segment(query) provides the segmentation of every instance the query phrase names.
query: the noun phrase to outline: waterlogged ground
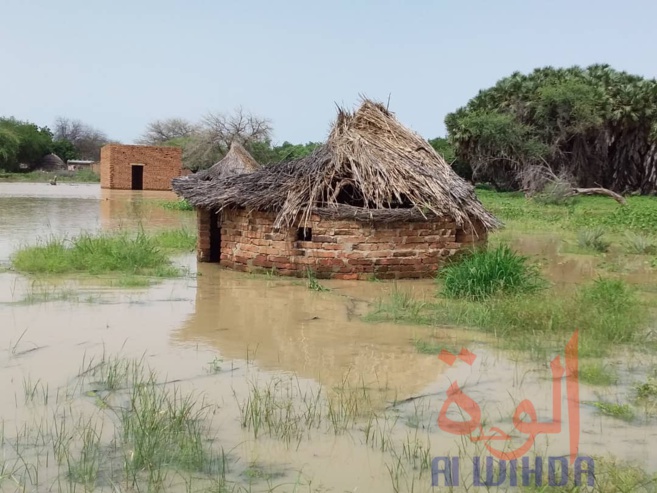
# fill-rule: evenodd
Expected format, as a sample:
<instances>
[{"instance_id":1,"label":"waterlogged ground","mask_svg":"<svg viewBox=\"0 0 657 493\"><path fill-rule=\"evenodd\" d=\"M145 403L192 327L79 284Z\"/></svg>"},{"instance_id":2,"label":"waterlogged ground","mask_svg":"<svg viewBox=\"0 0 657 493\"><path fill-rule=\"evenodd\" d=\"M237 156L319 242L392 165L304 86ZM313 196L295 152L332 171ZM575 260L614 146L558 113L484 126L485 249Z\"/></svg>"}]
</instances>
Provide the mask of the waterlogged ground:
<instances>
[{"instance_id":1,"label":"waterlogged ground","mask_svg":"<svg viewBox=\"0 0 657 493\"><path fill-rule=\"evenodd\" d=\"M439 429L438 418L449 387L454 381L479 407L486 432L495 425L512 436L510 442L495 442L494 447L508 451L524 444L527 437L514 430L512 415L522 399L531 399L540 422L552 420L554 384L549 364L555 353L542 360L499 350L490 335L468 330L364 322L363 318L378 300L401 288L420 299L435 296L433 282L321 282L325 290L310 290L305 281L233 273L209 264L197 265L192 254L174 258L192 274L140 289L113 289L92 280L27 278L8 270L0 273L0 491L193 491L360 492L431 491L431 458L448 455L461 457L460 485L470 491L487 490L473 485L471 457L492 455L481 443ZM194 214L164 210L157 201L172 199L170 194L101 191L97 185L0 184L0 263L7 264L14 248L50 235L69 235L119 228L194 228ZM657 358L648 351L624 351L604 361L616 383L603 386L580 385L580 455L596 456L601 491L615 491L604 468L613 460L626 461L650 473L657 472L657 425L651 405L632 405L632 415L605 416L592 402L631 403L636 399L635 385L657 369ZM646 297L652 296L655 274L641 261L570 253L569 245L553 236L517 235L503 233L519 250L540 259L548 278L566 288L610 271L641 287ZM527 456L556 457L570 454L568 396L565 383L558 401L563 406L561 433L539 436ZM477 357L470 364L459 359L450 365L433 354L424 354L417 341L427 341L456 353L466 348ZM638 487L642 472L612 468L629 491L654 491L652 482ZM444 415L455 421L470 420L453 406ZM508 489L488 486L489 492Z\"/></svg>"}]
</instances>

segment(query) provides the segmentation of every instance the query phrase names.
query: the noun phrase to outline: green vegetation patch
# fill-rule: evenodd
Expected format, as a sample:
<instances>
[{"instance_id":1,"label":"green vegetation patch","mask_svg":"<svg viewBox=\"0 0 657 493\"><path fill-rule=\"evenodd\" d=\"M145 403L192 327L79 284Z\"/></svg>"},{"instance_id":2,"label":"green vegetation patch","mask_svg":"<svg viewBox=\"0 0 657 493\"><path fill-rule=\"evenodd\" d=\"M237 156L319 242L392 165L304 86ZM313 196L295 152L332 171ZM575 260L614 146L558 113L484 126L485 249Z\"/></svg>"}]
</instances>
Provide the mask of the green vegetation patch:
<instances>
[{"instance_id":1,"label":"green vegetation patch","mask_svg":"<svg viewBox=\"0 0 657 493\"><path fill-rule=\"evenodd\" d=\"M407 293L396 291L387 300L380 300L375 309L364 318L370 321L387 321L431 325L454 325L478 329L493 333L502 346L512 349L544 351L549 348L563 348L564 343L575 331L579 331L579 350L581 356L603 356L620 344L640 343L643 339L649 318L648 308L639 298L635 290L623 281L614 279L600 279L591 283L583 285L573 292L553 289L537 293L490 297L481 301L466 299L456 299L440 296L432 301L418 301Z\"/></svg>"},{"instance_id":2,"label":"green vegetation patch","mask_svg":"<svg viewBox=\"0 0 657 493\"><path fill-rule=\"evenodd\" d=\"M453 264L442 269L440 276L444 283L443 293L449 297L481 301L494 295L505 294L533 293L543 288L545 284L537 266L530 264L527 258L518 254L505 245L501 245L494 249L477 251L467 257L461 262Z\"/></svg>"},{"instance_id":3,"label":"green vegetation patch","mask_svg":"<svg viewBox=\"0 0 657 493\"><path fill-rule=\"evenodd\" d=\"M175 200L159 201L158 205L165 209L169 210L186 211L193 211L194 207L188 202L184 198L179 200Z\"/></svg>"},{"instance_id":4,"label":"green vegetation patch","mask_svg":"<svg viewBox=\"0 0 657 493\"><path fill-rule=\"evenodd\" d=\"M173 266L167 254L179 251L188 251L194 248L195 236L185 230L172 230L154 234L147 234L143 231L132 235L126 232L108 233L96 235L84 234L69 240L62 238L51 238L34 246L30 246L19 249L12 257L12 264L17 271L30 274L52 274L81 273L98 274L117 273L133 275L146 275L160 277L175 277L182 273ZM136 284L132 280L126 284Z\"/></svg>"},{"instance_id":5,"label":"green vegetation patch","mask_svg":"<svg viewBox=\"0 0 657 493\"><path fill-rule=\"evenodd\" d=\"M577 201L566 205L545 204L534 200L527 200L523 194L515 192L499 193L477 188L477 194L481 201L490 211L515 230L533 231L538 229L575 231L600 227L606 228L609 233L622 233L629 232L654 234L657 229L657 197L639 196L628 197L626 206L622 206L610 198L593 196L579 197Z\"/></svg>"}]
</instances>

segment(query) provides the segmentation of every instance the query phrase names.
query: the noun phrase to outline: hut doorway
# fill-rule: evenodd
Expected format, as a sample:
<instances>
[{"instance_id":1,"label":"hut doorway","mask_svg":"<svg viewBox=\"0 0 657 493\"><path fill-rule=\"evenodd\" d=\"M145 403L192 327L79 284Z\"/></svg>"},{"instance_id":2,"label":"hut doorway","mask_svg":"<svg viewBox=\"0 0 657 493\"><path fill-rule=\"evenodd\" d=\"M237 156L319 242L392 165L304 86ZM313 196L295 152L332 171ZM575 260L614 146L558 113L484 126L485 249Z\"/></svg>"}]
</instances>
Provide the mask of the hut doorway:
<instances>
[{"instance_id":1,"label":"hut doorway","mask_svg":"<svg viewBox=\"0 0 657 493\"><path fill-rule=\"evenodd\" d=\"M210 222L210 253L209 262L219 262L221 253L221 229L219 223L220 217L214 210L210 214L211 219Z\"/></svg>"},{"instance_id":2,"label":"hut doorway","mask_svg":"<svg viewBox=\"0 0 657 493\"><path fill-rule=\"evenodd\" d=\"M132 174L131 187L132 190L143 190L143 171L144 165L139 165L133 164L131 167Z\"/></svg>"}]
</instances>

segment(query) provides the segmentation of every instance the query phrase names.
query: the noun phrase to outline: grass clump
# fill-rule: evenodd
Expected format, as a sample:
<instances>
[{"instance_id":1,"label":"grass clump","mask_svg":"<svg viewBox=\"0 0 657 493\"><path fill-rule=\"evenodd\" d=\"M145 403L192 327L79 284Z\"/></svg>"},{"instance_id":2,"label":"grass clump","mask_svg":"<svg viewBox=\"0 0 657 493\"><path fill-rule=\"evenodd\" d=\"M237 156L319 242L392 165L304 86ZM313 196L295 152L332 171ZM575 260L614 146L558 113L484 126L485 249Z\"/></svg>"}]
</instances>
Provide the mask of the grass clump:
<instances>
[{"instance_id":1,"label":"grass clump","mask_svg":"<svg viewBox=\"0 0 657 493\"><path fill-rule=\"evenodd\" d=\"M535 195L533 199L536 203L544 205L571 205L576 203L578 198L578 197L572 194L572 186L567 181L561 180L548 183L539 194Z\"/></svg>"},{"instance_id":2,"label":"grass clump","mask_svg":"<svg viewBox=\"0 0 657 493\"><path fill-rule=\"evenodd\" d=\"M441 277L444 281L443 293L449 297L478 301L500 294L510 294L533 293L545 286L539 270L536 266L529 263L527 258L518 254L505 245L501 245L494 249L477 251L460 262L446 267L441 271Z\"/></svg>"},{"instance_id":3,"label":"grass clump","mask_svg":"<svg viewBox=\"0 0 657 493\"><path fill-rule=\"evenodd\" d=\"M176 250L189 245L190 241L184 232L165 232L152 236L140 231L135 236L124 232L95 235L83 234L70 240L62 238L52 238L35 246L22 247L13 255L12 264L17 271L32 274L50 274L83 273L96 274L117 273L136 275L153 275L157 277L174 277L181 274L172 264L164 250Z\"/></svg>"},{"instance_id":4,"label":"grass clump","mask_svg":"<svg viewBox=\"0 0 657 493\"><path fill-rule=\"evenodd\" d=\"M629 253L641 255L653 255L657 254L657 243L654 239L644 235L632 233L626 233L626 247Z\"/></svg>"},{"instance_id":5,"label":"grass clump","mask_svg":"<svg viewBox=\"0 0 657 493\"><path fill-rule=\"evenodd\" d=\"M609 250L610 244L604 237L606 231L602 228L596 228L583 230L579 232L577 238L578 244L581 248L598 252L603 253L607 252Z\"/></svg>"},{"instance_id":6,"label":"grass clump","mask_svg":"<svg viewBox=\"0 0 657 493\"><path fill-rule=\"evenodd\" d=\"M626 421L631 421L634 419L635 415L634 409L628 404L612 403L602 401L598 401L591 404L598 409L601 414Z\"/></svg>"},{"instance_id":7,"label":"grass clump","mask_svg":"<svg viewBox=\"0 0 657 493\"><path fill-rule=\"evenodd\" d=\"M637 399L657 399L657 379L649 377L646 382L636 385L635 389L637 394Z\"/></svg>"},{"instance_id":8,"label":"grass clump","mask_svg":"<svg viewBox=\"0 0 657 493\"><path fill-rule=\"evenodd\" d=\"M614 369L607 366L598 361L594 362L583 362L579 369L579 381L586 384L597 386L607 386L616 384L618 380L618 377Z\"/></svg>"},{"instance_id":9,"label":"grass clump","mask_svg":"<svg viewBox=\"0 0 657 493\"><path fill-rule=\"evenodd\" d=\"M307 285L310 290L317 291L330 291L330 289L319 283L315 274L312 270L308 269L307 272L307 281L308 279Z\"/></svg>"},{"instance_id":10,"label":"grass clump","mask_svg":"<svg viewBox=\"0 0 657 493\"><path fill-rule=\"evenodd\" d=\"M188 202L184 199L179 199L181 200L176 200L160 201L159 204L162 208L169 210L184 211L193 211L194 207Z\"/></svg>"},{"instance_id":11,"label":"grass clump","mask_svg":"<svg viewBox=\"0 0 657 493\"><path fill-rule=\"evenodd\" d=\"M178 252L194 251L196 246L197 238L196 233L190 231L187 229L182 228L178 229L164 230L153 234L152 238L155 245L164 250L168 250Z\"/></svg>"}]
</instances>

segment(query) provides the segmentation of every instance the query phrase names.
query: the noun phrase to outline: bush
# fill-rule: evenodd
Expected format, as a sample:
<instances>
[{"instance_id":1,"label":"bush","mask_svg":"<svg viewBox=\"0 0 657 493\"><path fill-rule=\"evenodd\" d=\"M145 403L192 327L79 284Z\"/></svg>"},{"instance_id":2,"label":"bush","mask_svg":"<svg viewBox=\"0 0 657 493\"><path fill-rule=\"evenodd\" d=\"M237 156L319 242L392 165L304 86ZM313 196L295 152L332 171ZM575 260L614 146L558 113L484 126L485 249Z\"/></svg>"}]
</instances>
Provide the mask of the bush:
<instances>
[{"instance_id":1,"label":"bush","mask_svg":"<svg viewBox=\"0 0 657 493\"><path fill-rule=\"evenodd\" d=\"M547 184L540 193L535 196L534 199L537 203L545 205L569 205L573 204L577 201L577 197L572 194L572 186L567 181L559 180Z\"/></svg>"},{"instance_id":2,"label":"bush","mask_svg":"<svg viewBox=\"0 0 657 493\"><path fill-rule=\"evenodd\" d=\"M444 281L444 292L448 297L480 301L497 294L508 294L531 293L544 287L544 281L537 266L530 265L527 258L519 255L505 244L494 249L475 252L459 263L444 267L441 273L441 277Z\"/></svg>"},{"instance_id":3,"label":"bush","mask_svg":"<svg viewBox=\"0 0 657 493\"><path fill-rule=\"evenodd\" d=\"M651 238L640 234L626 233L626 245L629 252L634 254L647 255L652 255L657 254L657 242Z\"/></svg>"},{"instance_id":4,"label":"bush","mask_svg":"<svg viewBox=\"0 0 657 493\"><path fill-rule=\"evenodd\" d=\"M610 244L607 240L604 239L605 231L603 228L598 227L598 228L589 229L578 232L578 243L581 248L590 249L603 253L608 251Z\"/></svg>"}]
</instances>

